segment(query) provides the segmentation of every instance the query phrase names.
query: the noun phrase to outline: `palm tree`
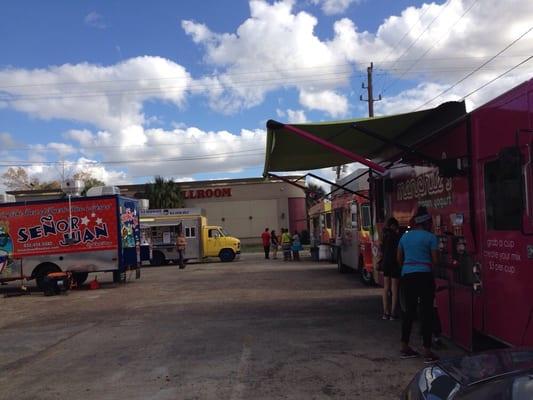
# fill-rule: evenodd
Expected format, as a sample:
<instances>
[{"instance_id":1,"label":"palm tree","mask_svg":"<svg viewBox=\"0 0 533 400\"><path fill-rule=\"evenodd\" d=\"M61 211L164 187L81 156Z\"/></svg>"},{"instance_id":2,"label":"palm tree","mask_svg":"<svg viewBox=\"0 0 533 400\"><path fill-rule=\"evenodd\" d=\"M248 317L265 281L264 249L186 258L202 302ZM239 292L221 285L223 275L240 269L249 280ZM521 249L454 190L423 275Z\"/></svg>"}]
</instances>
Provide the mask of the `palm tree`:
<instances>
[{"instance_id":1,"label":"palm tree","mask_svg":"<svg viewBox=\"0 0 533 400\"><path fill-rule=\"evenodd\" d=\"M160 176L155 176L154 183L146 184L145 191L149 201L150 208L156 209L175 208L182 208L184 205L184 200L178 184L171 179L167 180Z\"/></svg>"},{"instance_id":2,"label":"palm tree","mask_svg":"<svg viewBox=\"0 0 533 400\"><path fill-rule=\"evenodd\" d=\"M306 196L306 204L308 209L319 201L326 193L324 189L320 186L312 183L308 183L307 187Z\"/></svg>"}]
</instances>

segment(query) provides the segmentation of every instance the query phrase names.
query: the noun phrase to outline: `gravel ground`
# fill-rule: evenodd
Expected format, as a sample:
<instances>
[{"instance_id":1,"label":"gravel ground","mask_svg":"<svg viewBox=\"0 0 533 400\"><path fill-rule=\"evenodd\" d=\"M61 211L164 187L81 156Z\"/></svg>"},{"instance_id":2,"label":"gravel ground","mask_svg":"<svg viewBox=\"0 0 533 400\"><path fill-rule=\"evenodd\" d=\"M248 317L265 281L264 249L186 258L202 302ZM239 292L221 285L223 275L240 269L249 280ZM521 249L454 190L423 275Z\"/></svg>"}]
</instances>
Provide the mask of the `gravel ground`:
<instances>
[{"instance_id":1,"label":"gravel ground","mask_svg":"<svg viewBox=\"0 0 533 400\"><path fill-rule=\"evenodd\" d=\"M48 297L34 291L30 296L0 298L0 399L369 399L396 399L417 370L423 366L420 359L401 361L398 357L400 322L380 320L380 289L361 286L356 274L338 274L335 265L305 261L297 263L263 259L257 254L246 254L239 262L189 265L184 271L172 266L144 268L140 280L117 286L111 283L111 275L100 274L101 290L74 290L65 295ZM459 350L449 347L442 355L460 354ZM11 285L2 287L4 293L14 292ZM415 348L421 345L417 336L413 341Z\"/></svg>"}]
</instances>

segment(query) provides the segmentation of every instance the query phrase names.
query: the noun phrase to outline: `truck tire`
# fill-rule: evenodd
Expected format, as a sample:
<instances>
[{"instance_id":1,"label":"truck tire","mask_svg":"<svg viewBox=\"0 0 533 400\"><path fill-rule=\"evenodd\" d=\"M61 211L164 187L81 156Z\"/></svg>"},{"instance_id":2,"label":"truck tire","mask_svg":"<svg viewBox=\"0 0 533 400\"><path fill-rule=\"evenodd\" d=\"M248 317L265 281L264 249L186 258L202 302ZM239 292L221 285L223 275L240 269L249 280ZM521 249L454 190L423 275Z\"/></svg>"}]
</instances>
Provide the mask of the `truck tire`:
<instances>
[{"instance_id":1,"label":"truck tire","mask_svg":"<svg viewBox=\"0 0 533 400\"><path fill-rule=\"evenodd\" d=\"M234 260L235 256L235 254L233 250L229 249L224 249L220 251L219 256L220 260L223 262L230 262Z\"/></svg>"},{"instance_id":2,"label":"truck tire","mask_svg":"<svg viewBox=\"0 0 533 400\"><path fill-rule=\"evenodd\" d=\"M153 253L150 263L153 266L159 266L164 265L166 260L165 256L162 252L155 250L157 251L153 251Z\"/></svg>"},{"instance_id":3,"label":"truck tire","mask_svg":"<svg viewBox=\"0 0 533 400\"><path fill-rule=\"evenodd\" d=\"M76 272L72 274L73 281L75 282L77 287L81 287L84 284L88 277L88 272Z\"/></svg>"},{"instance_id":4,"label":"truck tire","mask_svg":"<svg viewBox=\"0 0 533 400\"><path fill-rule=\"evenodd\" d=\"M360 280L361 278L362 283L368 286L372 286L375 284L374 279L372 273L367 270L364 265L364 261L362 256L361 255L359 262L359 267L358 267L360 275Z\"/></svg>"},{"instance_id":5,"label":"truck tire","mask_svg":"<svg viewBox=\"0 0 533 400\"><path fill-rule=\"evenodd\" d=\"M39 265L33 270L32 277L36 280L36 284L39 289L39 290L43 290L43 281L46 276L50 273L57 272L61 272L61 270L56 264L50 263L44 263Z\"/></svg>"}]
</instances>

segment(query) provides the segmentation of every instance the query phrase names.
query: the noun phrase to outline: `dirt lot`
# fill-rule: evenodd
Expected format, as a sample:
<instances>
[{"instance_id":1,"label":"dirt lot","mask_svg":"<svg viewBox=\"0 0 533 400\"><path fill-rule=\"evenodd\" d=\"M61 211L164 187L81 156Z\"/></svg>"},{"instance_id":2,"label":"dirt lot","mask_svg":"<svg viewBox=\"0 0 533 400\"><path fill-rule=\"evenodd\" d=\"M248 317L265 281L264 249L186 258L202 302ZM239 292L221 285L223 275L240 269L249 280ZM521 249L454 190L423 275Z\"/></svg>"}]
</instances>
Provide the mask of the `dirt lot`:
<instances>
[{"instance_id":1,"label":"dirt lot","mask_svg":"<svg viewBox=\"0 0 533 400\"><path fill-rule=\"evenodd\" d=\"M258 255L245 255L242 260L228 264L216 263L191 265L180 271L174 266L144 268L141 280L115 287L110 276L99 275L99 280L106 282L100 290L78 290L62 296L44 297L40 292L28 296L0 299L0 399L349 399L395 399L415 372L423 366L421 360L399 361L398 356L399 322L380 321L380 289L361 286L356 274L338 274L334 265L308 262L288 263L278 260L263 261ZM458 350L448 350L445 355L455 354ZM416 337L412 344L421 346Z\"/></svg>"}]
</instances>

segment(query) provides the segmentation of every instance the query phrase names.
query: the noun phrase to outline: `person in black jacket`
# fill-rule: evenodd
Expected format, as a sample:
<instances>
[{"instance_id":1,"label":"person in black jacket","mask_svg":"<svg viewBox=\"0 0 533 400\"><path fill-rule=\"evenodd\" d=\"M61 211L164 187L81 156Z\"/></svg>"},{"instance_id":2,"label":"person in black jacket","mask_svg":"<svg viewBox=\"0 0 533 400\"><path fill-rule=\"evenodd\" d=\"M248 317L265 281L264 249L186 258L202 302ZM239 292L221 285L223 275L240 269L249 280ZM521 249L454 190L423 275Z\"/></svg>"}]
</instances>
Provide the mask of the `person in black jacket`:
<instances>
[{"instance_id":1,"label":"person in black jacket","mask_svg":"<svg viewBox=\"0 0 533 400\"><path fill-rule=\"evenodd\" d=\"M397 261L397 250L400 237L398 221L394 218L389 218L383 230L382 249L382 266L384 278L383 303L383 314L382 319L387 320L393 320L397 319L397 311L399 281L401 273L399 265Z\"/></svg>"}]
</instances>

